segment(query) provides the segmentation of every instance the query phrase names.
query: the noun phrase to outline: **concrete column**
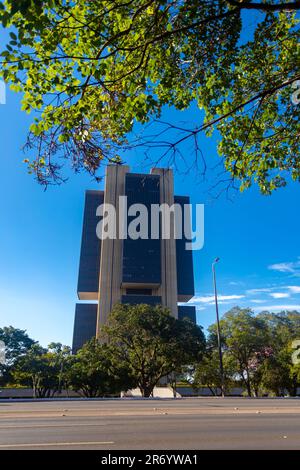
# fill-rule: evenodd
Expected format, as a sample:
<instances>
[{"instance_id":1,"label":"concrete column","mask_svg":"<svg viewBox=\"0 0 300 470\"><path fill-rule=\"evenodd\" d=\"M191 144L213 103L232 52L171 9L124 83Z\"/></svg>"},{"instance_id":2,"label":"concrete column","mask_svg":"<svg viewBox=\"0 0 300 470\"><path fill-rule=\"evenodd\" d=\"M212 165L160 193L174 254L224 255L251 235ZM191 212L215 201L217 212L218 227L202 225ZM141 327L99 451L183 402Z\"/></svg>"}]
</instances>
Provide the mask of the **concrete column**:
<instances>
[{"instance_id":1,"label":"concrete column","mask_svg":"<svg viewBox=\"0 0 300 470\"><path fill-rule=\"evenodd\" d=\"M122 265L122 256L123 240L119 240L119 196L125 195L125 174L130 171L128 166L114 165L108 165L106 169L104 204L112 204L116 209L116 239L102 239L100 268L99 285L99 296L97 318L97 323L96 336L99 337L101 326L105 324L109 314L115 304L121 301L121 287Z\"/></svg>"},{"instance_id":2,"label":"concrete column","mask_svg":"<svg viewBox=\"0 0 300 470\"><path fill-rule=\"evenodd\" d=\"M177 295L177 278L176 255L176 245L174 223L172 223L170 230L170 239L161 239L161 253L162 275L162 279L161 288L159 289L162 300L162 304L170 309L172 317L178 318ZM151 170L151 174L156 174L160 175L160 204L166 203L171 207L174 203L174 188L173 171L170 169L165 169L155 168Z\"/></svg>"}]
</instances>

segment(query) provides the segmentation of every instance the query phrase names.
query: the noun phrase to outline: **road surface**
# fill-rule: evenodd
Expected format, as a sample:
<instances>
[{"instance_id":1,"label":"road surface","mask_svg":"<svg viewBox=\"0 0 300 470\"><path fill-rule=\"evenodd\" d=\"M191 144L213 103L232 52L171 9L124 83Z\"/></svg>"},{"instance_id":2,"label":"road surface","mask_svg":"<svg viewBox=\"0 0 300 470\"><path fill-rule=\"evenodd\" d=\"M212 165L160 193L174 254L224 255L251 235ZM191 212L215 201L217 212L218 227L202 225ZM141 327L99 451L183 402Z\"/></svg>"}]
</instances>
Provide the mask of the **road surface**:
<instances>
[{"instance_id":1,"label":"road surface","mask_svg":"<svg viewBox=\"0 0 300 470\"><path fill-rule=\"evenodd\" d=\"M300 449L300 399L280 399L206 398L198 398L155 400L136 400L128 399L106 400L41 401L29 402L0 401L0 450L29 449L99 449L103 450L146 449L168 450L179 449Z\"/></svg>"}]
</instances>

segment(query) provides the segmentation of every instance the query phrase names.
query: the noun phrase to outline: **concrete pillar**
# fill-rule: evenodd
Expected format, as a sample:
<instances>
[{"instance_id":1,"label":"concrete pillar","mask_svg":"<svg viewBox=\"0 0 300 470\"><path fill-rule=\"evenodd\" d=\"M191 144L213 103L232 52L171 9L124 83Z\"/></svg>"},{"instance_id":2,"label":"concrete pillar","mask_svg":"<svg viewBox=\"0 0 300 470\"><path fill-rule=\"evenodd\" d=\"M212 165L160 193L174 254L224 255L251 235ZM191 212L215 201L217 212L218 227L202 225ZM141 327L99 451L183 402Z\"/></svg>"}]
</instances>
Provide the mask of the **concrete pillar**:
<instances>
[{"instance_id":1,"label":"concrete pillar","mask_svg":"<svg viewBox=\"0 0 300 470\"><path fill-rule=\"evenodd\" d=\"M176 319L178 318L177 295L177 278L176 255L176 244L174 223L172 223L170 230L170 239L162 239L161 242L162 282L159 290L159 294L162 298L162 304L170 309L171 313ZM160 175L160 204L166 203L171 207L174 203L174 186L173 171L170 169L165 169L155 168L151 170L151 174L155 174Z\"/></svg>"},{"instance_id":2,"label":"concrete pillar","mask_svg":"<svg viewBox=\"0 0 300 470\"><path fill-rule=\"evenodd\" d=\"M116 209L116 239L102 239L100 268L99 285L99 296L97 318L97 323L96 336L99 338L101 326L105 324L109 314L115 304L121 302L121 287L122 265L122 253L123 241L119 239L119 196L125 195L125 174L130 171L128 166L118 165L108 165L106 169L104 204L112 204Z\"/></svg>"}]
</instances>

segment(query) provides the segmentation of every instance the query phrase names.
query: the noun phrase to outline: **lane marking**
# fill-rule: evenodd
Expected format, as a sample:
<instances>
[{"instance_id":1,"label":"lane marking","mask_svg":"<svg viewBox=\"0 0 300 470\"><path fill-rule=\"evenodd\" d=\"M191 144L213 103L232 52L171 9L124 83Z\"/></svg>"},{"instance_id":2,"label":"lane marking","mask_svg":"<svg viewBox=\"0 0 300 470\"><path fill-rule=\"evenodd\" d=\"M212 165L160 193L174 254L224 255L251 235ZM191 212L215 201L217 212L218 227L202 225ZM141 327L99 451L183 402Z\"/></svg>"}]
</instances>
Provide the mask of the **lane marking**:
<instances>
[{"instance_id":1,"label":"lane marking","mask_svg":"<svg viewBox=\"0 0 300 470\"><path fill-rule=\"evenodd\" d=\"M40 428L58 428L63 427L61 428L68 427L80 427L103 426L107 426L110 424L106 423L94 423L96 424L89 423L83 424L85 423L66 424L63 424L59 423L61 424L49 424L42 425L44 424L38 425L40 424L32 425L14 425L0 426L0 429L22 429L27 428L31 429Z\"/></svg>"},{"instance_id":2,"label":"lane marking","mask_svg":"<svg viewBox=\"0 0 300 470\"><path fill-rule=\"evenodd\" d=\"M89 445L111 445L115 443L112 441L92 441L90 442L67 442L45 443L34 443L12 444L2 444L1 443L0 448L10 448L19 447L23 448L30 447L41 447L68 446Z\"/></svg>"}]
</instances>

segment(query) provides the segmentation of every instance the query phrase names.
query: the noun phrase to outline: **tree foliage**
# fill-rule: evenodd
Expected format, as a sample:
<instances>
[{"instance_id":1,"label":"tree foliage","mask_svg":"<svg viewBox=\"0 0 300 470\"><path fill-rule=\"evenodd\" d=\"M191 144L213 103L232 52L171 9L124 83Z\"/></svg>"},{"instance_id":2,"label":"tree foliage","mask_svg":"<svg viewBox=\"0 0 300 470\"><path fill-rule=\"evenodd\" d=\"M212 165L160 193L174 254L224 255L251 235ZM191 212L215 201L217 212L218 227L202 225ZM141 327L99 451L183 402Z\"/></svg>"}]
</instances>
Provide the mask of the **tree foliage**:
<instances>
[{"instance_id":1,"label":"tree foliage","mask_svg":"<svg viewBox=\"0 0 300 470\"><path fill-rule=\"evenodd\" d=\"M298 311L283 312L275 314L271 314L267 312L263 312L258 316L264 321L269 332L273 353L263 365L262 381L262 385L266 390L270 390L275 395L283 395L286 389L290 395L295 396L300 382L300 364L293 364L293 350L292 346L293 340L300 339L300 315Z\"/></svg>"},{"instance_id":2,"label":"tree foliage","mask_svg":"<svg viewBox=\"0 0 300 470\"><path fill-rule=\"evenodd\" d=\"M116 363L112 348L93 339L88 342L75 355L71 355L71 348L60 343L50 343L47 349L36 343L22 355L17 358L10 370L10 374L8 383L12 385L32 387L33 391L33 397L38 398L52 397L63 390L69 391L70 388L86 397L95 397L119 394L121 390L126 390L136 384L122 361Z\"/></svg>"},{"instance_id":3,"label":"tree foliage","mask_svg":"<svg viewBox=\"0 0 300 470\"><path fill-rule=\"evenodd\" d=\"M209 326L206 344L201 328L187 320L179 321L170 316L168 311L162 307L117 305L110 317L107 326L103 328L101 342L92 339L87 343L75 355L71 355L71 349L59 343L50 343L46 349L26 336L26 332L12 327L1 328L1 338L7 340L10 366L1 370L2 375L1 380L2 385L31 387L35 397L50 397L64 390L74 390L87 397L108 396L117 395L122 391L138 386L144 396L149 396L161 377L169 377L175 383L175 376L184 378L196 388L208 387L213 394L218 394L221 385L216 330L216 324ZM255 316L251 310L236 307L225 314L220 321L224 371L225 375L225 387L228 393L233 387L243 387L250 396L261 396L266 394L277 396L296 396L300 386L300 369L298 344L300 340L300 313L296 311L285 311L277 313L263 312Z\"/></svg>"},{"instance_id":4,"label":"tree foliage","mask_svg":"<svg viewBox=\"0 0 300 470\"><path fill-rule=\"evenodd\" d=\"M63 367L66 363L70 355L70 348L64 347L61 345L60 351L42 348L39 344L34 344L27 352L16 361L12 370L12 378L14 383L28 386L33 388L33 398L40 398L51 397L57 392L61 391L63 383L63 375L66 371Z\"/></svg>"},{"instance_id":5,"label":"tree foliage","mask_svg":"<svg viewBox=\"0 0 300 470\"><path fill-rule=\"evenodd\" d=\"M10 373L12 368L16 361L26 353L35 343L35 341L29 337L25 330L18 329L11 326L0 328L0 339L4 344L4 350L5 362L0 364L0 383L5 384L10 380Z\"/></svg>"},{"instance_id":6,"label":"tree foliage","mask_svg":"<svg viewBox=\"0 0 300 470\"><path fill-rule=\"evenodd\" d=\"M68 381L73 390L80 392L84 397L93 397L117 395L122 391L125 391L135 385L135 383L126 364L121 360L117 363L113 348L106 344L100 344L94 337L82 347L73 358L71 366L68 372Z\"/></svg>"},{"instance_id":7,"label":"tree foliage","mask_svg":"<svg viewBox=\"0 0 300 470\"><path fill-rule=\"evenodd\" d=\"M222 348L226 377L231 387L235 382L237 386L241 385L246 389L248 396L257 396L265 393L279 396L287 394L295 396L300 385L300 365L293 363L292 341L300 338L300 312L283 312L277 313L263 312L255 316L251 310L235 307L224 315L220 321ZM198 366L198 376L196 376L196 384L202 380L202 385L216 384L220 382L218 367L216 325L212 325L209 329L208 342L208 349L206 355L206 361ZM215 363L215 373L212 367Z\"/></svg>"},{"instance_id":8,"label":"tree foliage","mask_svg":"<svg viewBox=\"0 0 300 470\"><path fill-rule=\"evenodd\" d=\"M135 145L148 147L161 146L163 154L169 155L173 164L182 142L190 138L195 141L195 159L199 158L197 138L201 130L210 135L216 129L220 136L218 149L228 175L223 179L231 186L236 182L243 190L255 182L263 193L268 194L273 190L286 184L287 175L299 181L299 119L300 107L292 103L293 86L299 78L299 21L295 12L300 9L300 3L272 0L259 2L227 0L76 0L13 1L0 2L0 21L10 32L10 40L2 54L1 74L13 90L23 92L22 109L27 112L36 111L36 116L30 130L28 146L34 152L28 166L41 184L62 180L60 156L69 159L76 171L84 168L96 176L102 162L120 162L119 151ZM184 135L170 141L168 137L127 142L126 138L136 123L144 124L159 118L165 105L181 110L188 108L194 101L204 112L204 121L189 128L179 129ZM256 17L248 20L249 10L258 12ZM170 123L171 130L176 128L176 123Z\"/></svg>"},{"instance_id":9,"label":"tree foliage","mask_svg":"<svg viewBox=\"0 0 300 470\"><path fill-rule=\"evenodd\" d=\"M222 385L220 370L219 354L217 349L208 347L203 358L196 368L192 383L194 388L197 389L201 387L208 387L213 396L221 395ZM235 372L234 366L230 357L226 356L223 361L224 379L225 390L229 391L232 386L234 386L234 380L232 380Z\"/></svg>"},{"instance_id":10,"label":"tree foliage","mask_svg":"<svg viewBox=\"0 0 300 470\"><path fill-rule=\"evenodd\" d=\"M235 361L235 370L246 387L249 397L252 393L252 380L254 371L253 362L257 358L257 354L263 353L264 348L269 345L268 333L263 321L256 317L250 309L241 309L236 307L225 314L220 323L223 348L226 355L226 353ZM216 344L216 326L214 325L208 329L210 333L209 342Z\"/></svg>"},{"instance_id":11,"label":"tree foliage","mask_svg":"<svg viewBox=\"0 0 300 470\"><path fill-rule=\"evenodd\" d=\"M5 346L5 354L6 364L10 366L16 361L16 359L23 355L34 345L35 341L29 337L25 330L18 329L11 326L0 328L0 340L4 342Z\"/></svg>"},{"instance_id":12,"label":"tree foliage","mask_svg":"<svg viewBox=\"0 0 300 470\"><path fill-rule=\"evenodd\" d=\"M205 339L202 329L188 320L178 321L170 315L168 309L158 306L153 306L141 304L135 306L125 305L116 305L109 318L107 324L103 329L103 333L113 348L116 361L124 361L127 365L139 388L143 397L149 397L160 379L174 372L178 372L183 366L198 362L201 358L205 345Z\"/></svg>"}]
</instances>

